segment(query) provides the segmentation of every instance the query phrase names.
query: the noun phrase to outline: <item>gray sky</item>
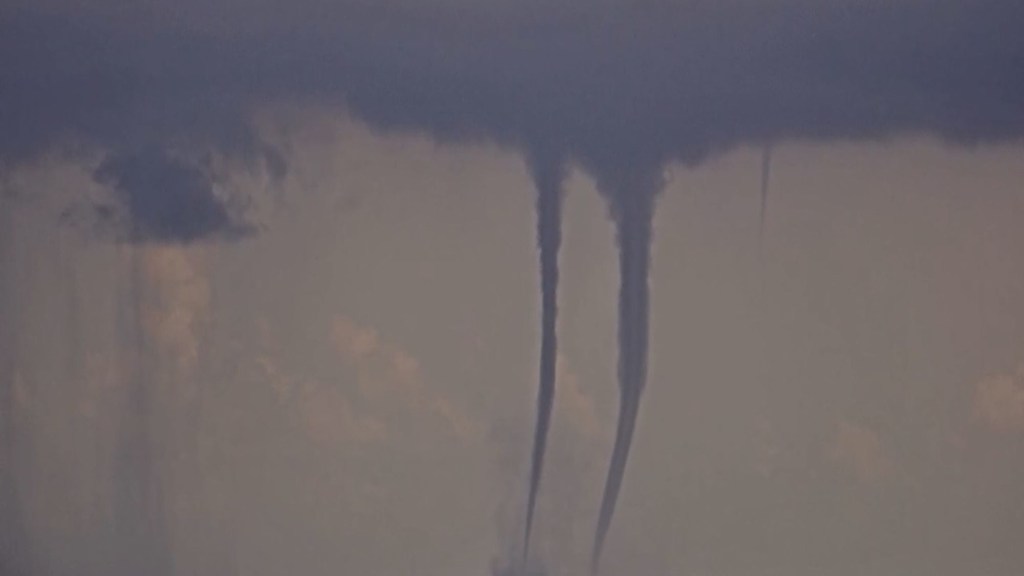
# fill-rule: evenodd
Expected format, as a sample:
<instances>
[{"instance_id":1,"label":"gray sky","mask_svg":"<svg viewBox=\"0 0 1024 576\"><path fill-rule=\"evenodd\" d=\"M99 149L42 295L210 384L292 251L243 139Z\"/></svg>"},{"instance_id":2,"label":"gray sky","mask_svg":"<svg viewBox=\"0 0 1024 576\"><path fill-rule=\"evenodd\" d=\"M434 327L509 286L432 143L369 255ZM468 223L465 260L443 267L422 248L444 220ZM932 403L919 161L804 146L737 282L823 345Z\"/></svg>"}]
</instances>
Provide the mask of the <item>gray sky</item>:
<instances>
[{"instance_id":1,"label":"gray sky","mask_svg":"<svg viewBox=\"0 0 1024 576\"><path fill-rule=\"evenodd\" d=\"M168 536L178 570L211 574L227 566L241 574L480 574L515 547L532 422L537 303L529 180L518 158L491 148L441 148L423 139L381 138L347 121L293 136L294 163L280 200L268 200L266 232L245 241L185 247L116 247L56 226L42 201L26 200L13 209L13 256L5 265L15 304L15 408L24 448L17 471L35 555L53 574L103 560L116 488L116 423L124 409L124 348L115 325L118 285L125 283L131 251L142 261L141 329L155 359L147 381L159 391L157 424ZM882 146L782 146L776 149L766 241L759 261L756 240L760 154L744 149L696 169L674 167L656 219L652 292L651 374L618 516L609 539L605 571L614 574L765 574L1016 573L1024 563L1013 536L1021 531L1024 415L1019 292L1024 276L1017 254L1023 165L1015 147L965 150L908 140ZM617 266L605 207L586 176L570 177L563 270L561 360L549 471L541 495L538 551L552 573L578 573L586 557L614 423L614 304ZM87 172L44 165L13 178L10 189L78 192Z\"/></svg>"},{"instance_id":2,"label":"gray sky","mask_svg":"<svg viewBox=\"0 0 1024 576\"><path fill-rule=\"evenodd\" d=\"M519 553L534 413L540 322L533 185L523 155L565 157L569 165L561 271L556 405L536 527L534 573L585 575L618 413L616 213L638 192L621 183L660 180L652 248L649 374L622 493L605 549L601 574L651 576L1020 574L1024 566L1017 535L1024 533L1024 324L1022 156L1021 6L996 0L621 2L385 2L303 0L283 13L279 2L14 2L0 9L0 570L18 575L503 575ZM762 149L773 145L764 242L758 245Z\"/></svg>"}]
</instances>

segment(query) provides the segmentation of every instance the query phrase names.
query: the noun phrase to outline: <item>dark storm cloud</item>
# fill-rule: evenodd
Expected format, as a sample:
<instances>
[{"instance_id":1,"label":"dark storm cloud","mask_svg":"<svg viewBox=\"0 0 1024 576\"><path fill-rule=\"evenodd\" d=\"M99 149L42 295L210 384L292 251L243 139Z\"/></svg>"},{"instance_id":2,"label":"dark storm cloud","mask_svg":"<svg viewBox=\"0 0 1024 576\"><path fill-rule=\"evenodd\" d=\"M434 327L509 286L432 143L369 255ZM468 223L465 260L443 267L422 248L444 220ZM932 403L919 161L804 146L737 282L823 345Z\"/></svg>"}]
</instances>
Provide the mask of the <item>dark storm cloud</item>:
<instances>
[{"instance_id":1,"label":"dark storm cloud","mask_svg":"<svg viewBox=\"0 0 1024 576\"><path fill-rule=\"evenodd\" d=\"M158 150L147 150L134 154L109 155L94 172L95 181L111 187L119 204L127 213L120 223L114 221L116 214L106 211L97 211L101 216L99 224L113 226L115 235L135 241L188 242L219 235L237 235L246 233L247 229L233 214L225 198L218 198L207 170L202 167L169 156Z\"/></svg>"},{"instance_id":2,"label":"dark storm cloud","mask_svg":"<svg viewBox=\"0 0 1024 576\"><path fill-rule=\"evenodd\" d=\"M211 237L236 236L249 230L223 196L216 195L214 177L205 159L218 152L252 167L261 166L274 181L283 177L286 167L280 154L257 137L250 123L250 94L239 84L243 76L231 73L244 63L230 56L218 41L172 30L135 30L59 15L42 15L16 9L6 11L0 19L0 167L10 167L52 151L73 155L97 149L105 155L93 174L95 180L108 186L117 205L76 206L65 215L65 220L87 220L120 239L133 241L188 242Z\"/></svg>"},{"instance_id":3,"label":"dark storm cloud","mask_svg":"<svg viewBox=\"0 0 1024 576\"><path fill-rule=\"evenodd\" d=\"M29 157L58 143L81 142L128 155L138 146L202 146L255 158L267 151L250 125L251 112L269 104L339 104L378 129L425 132L441 140L482 138L525 149L535 141L555 142L593 171L633 162L693 161L744 143L793 138L839 139L883 137L904 132L924 132L965 143L1019 138L1024 130L1024 43L1017 31L1024 18L1024 4L999 0L745 0L669 2L427 2L222 2L190 2L135 8L96 3L13 3L0 21L0 153L7 163Z\"/></svg>"}]
</instances>

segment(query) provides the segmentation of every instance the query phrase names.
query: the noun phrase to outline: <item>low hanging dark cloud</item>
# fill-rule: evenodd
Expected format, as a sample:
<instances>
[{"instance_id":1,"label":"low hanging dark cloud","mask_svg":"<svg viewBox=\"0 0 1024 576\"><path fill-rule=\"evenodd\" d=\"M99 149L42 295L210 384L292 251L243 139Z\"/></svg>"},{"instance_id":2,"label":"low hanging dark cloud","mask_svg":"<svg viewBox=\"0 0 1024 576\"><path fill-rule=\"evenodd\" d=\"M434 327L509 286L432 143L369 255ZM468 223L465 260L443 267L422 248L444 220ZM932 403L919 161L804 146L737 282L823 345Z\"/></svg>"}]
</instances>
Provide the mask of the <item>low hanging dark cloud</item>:
<instances>
[{"instance_id":1,"label":"low hanging dark cloud","mask_svg":"<svg viewBox=\"0 0 1024 576\"><path fill-rule=\"evenodd\" d=\"M171 157L159 150L145 150L135 154L118 154L108 156L94 172L94 180L111 188L119 206L127 213L119 215L115 209L97 210L98 223L119 238L135 241L186 242L217 236L236 236L245 234L250 230L233 212L226 198L218 197L207 168Z\"/></svg>"},{"instance_id":2,"label":"low hanging dark cloud","mask_svg":"<svg viewBox=\"0 0 1024 576\"><path fill-rule=\"evenodd\" d=\"M797 138L830 139L882 138L903 133L923 133L965 144L1021 139L1024 129L1024 41L1018 31L1024 19L1024 4L1002 0L846 0L602 1L548 0L472 2L457 0L362 2L190 0L136 6L104 0L90 3L13 0L0 9L0 165L10 166L56 148L92 147L111 155L106 162L117 166L147 150L210 150L282 172L281 158L256 134L252 113L273 105L342 107L377 129L426 133L441 141L483 139L526 150L536 141L559 148L592 172L613 172L639 163L694 162L739 145ZM215 232L178 220L148 226L160 240L193 236ZM194 204L206 210L215 199Z\"/></svg>"}]
</instances>

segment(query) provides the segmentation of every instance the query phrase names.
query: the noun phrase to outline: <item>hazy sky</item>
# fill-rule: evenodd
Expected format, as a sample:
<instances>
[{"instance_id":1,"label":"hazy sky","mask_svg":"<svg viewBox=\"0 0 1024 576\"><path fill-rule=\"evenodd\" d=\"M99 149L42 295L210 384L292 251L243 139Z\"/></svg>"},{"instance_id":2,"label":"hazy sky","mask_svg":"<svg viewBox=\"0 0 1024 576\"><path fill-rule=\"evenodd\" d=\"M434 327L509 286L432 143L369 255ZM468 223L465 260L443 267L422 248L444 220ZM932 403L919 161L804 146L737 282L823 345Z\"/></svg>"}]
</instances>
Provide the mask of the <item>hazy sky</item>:
<instances>
[{"instance_id":1,"label":"hazy sky","mask_svg":"<svg viewBox=\"0 0 1024 576\"><path fill-rule=\"evenodd\" d=\"M1 567L19 576L101 574L472 576L499 574L519 552L533 423L540 324L533 181L521 154L560 151L570 159L561 260L557 397L535 537L536 566L546 575L585 575L618 413L616 310L620 268L605 182L640 170L662 173L652 249L649 375L619 506L605 549L602 573L614 576L1017 575L1024 567L1024 273L1022 113L1021 40L1003 30L1023 14L1010 2L798 0L652 3L636 9L609 1L590 11L573 1L468 7L459 1L330 4L307 0L282 17L276 2L152 3L141 9L116 3L18 2L0 11L0 393ZM773 146L765 236L758 244L762 149Z\"/></svg>"},{"instance_id":2,"label":"hazy sky","mask_svg":"<svg viewBox=\"0 0 1024 576\"><path fill-rule=\"evenodd\" d=\"M104 543L104 516L111 513L114 438L124 394L116 296L129 275L128 252L144 261L143 325L160 359L162 429L178 459L166 454L168 501L181 502L167 520L182 570L213 574L227 563L240 573L480 574L514 546L532 421L537 303L529 181L519 160L493 149L440 148L423 140L380 138L345 122L328 142L316 134L297 138L296 163L264 234L244 241L186 248L114 247L59 228L36 201L13 208L13 249L4 266L14 335L15 409L24 451L18 471L35 554L53 571L75 570ZM659 208L654 251L651 375L620 511L607 550L608 573L671 574L763 574L1016 573L1024 563L1014 536L1024 529L1021 455L1024 427L1020 290L1024 272L1017 253L1024 163L1014 147L967 152L909 140L886 146L783 146L776 150L768 228L760 261L756 238L760 154L745 149L695 170L675 169ZM586 177L573 175L569 189L563 273L561 368L549 475L541 495L538 548L553 571L572 570L587 553L615 414L614 349L615 256L605 208ZM47 168L18 180L17 188L79 186L74 172Z\"/></svg>"}]
</instances>

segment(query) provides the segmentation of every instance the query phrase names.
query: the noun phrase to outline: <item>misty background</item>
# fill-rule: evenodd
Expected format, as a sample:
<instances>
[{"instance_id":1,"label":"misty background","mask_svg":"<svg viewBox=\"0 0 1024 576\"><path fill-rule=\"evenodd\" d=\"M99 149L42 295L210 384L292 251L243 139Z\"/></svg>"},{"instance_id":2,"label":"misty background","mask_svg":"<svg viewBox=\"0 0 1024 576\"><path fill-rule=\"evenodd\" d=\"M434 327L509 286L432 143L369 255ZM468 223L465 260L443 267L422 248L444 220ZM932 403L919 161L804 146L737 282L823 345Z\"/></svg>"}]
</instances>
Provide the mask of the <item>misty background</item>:
<instances>
[{"instance_id":1,"label":"misty background","mask_svg":"<svg viewBox=\"0 0 1024 576\"><path fill-rule=\"evenodd\" d=\"M53 160L19 171L4 182L4 367L13 385L4 431L18 439L4 460L5 481L16 483L25 557L37 574L107 574L130 551L159 543L169 572L201 574L482 574L511 549L521 527L535 384L538 297L529 175L519 159L494 147L441 147L419 138L380 137L349 121L338 121L288 135L294 161L281 193L265 193L266 230L246 241L175 246L109 244L58 224L62 198L96 185L82 169ZM1015 537L1024 526L1024 397L1020 243L1024 165L1016 148L959 149L907 139L885 145L786 145L775 148L764 246L757 245L761 152L744 148L693 170L672 166L656 219L653 257L650 380L619 513L606 549L607 573L662 574L1014 574L1024 565ZM606 208L587 177L574 171L567 182L560 324L559 390L544 488L540 492L535 547L550 572L571 575L585 568L616 412L614 302L617 266ZM132 462L124 427L147 439L143 451L160 482L146 504L130 500L118 477ZM132 421L132 378L144 379L151 408L147 421ZM133 522L162 533L146 537L122 533ZM158 518L132 519L126 508L144 509Z\"/></svg>"}]
</instances>

